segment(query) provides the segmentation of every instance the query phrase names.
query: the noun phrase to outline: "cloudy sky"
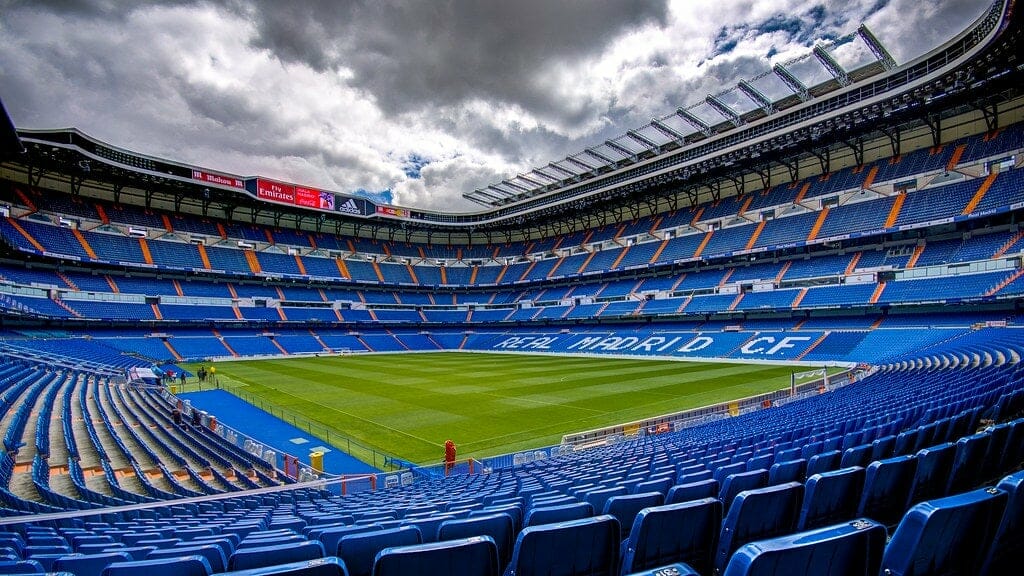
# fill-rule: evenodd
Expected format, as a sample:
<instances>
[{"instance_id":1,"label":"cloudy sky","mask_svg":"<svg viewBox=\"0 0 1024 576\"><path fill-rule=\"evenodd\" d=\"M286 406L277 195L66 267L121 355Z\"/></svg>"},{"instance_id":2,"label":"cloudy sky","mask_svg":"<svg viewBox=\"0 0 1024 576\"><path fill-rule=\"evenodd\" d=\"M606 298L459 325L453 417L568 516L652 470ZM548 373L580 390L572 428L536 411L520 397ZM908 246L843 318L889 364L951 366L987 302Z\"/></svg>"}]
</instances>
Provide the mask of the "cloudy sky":
<instances>
[{"instance_id":1,"label":"cloudy sky","mask_svg":"<svg viewBox=\"0 0 1024 576\"><path fill-rule=\"evenodd\" d=\"M76 127L97 138L131 150L242 175L260 175L342 192L389 192L396 204L440 210L478 210L460 194L575 153L764 71L770 64L803 55L819 40L839 38L866 22L900 64L923 54L968 25L989 5L989 0L423 0L405 2L381 0L175 0L140 2L129 0L0 0L0 95L18 128ZM857 62L857 43L850 43L843 57Z\"/></svg>"}]
</instances>

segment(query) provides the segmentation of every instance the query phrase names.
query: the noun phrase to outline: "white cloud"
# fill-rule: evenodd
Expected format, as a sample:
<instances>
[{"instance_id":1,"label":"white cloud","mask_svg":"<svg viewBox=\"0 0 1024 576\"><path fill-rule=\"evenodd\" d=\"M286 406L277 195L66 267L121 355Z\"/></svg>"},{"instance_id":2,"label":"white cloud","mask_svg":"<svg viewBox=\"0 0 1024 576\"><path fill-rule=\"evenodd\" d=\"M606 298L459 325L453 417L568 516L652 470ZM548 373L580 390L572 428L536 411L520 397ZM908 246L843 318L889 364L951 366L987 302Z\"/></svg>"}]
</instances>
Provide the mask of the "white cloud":
<instances>
[{"instance_id":1,"label":"white cloud","mask_svg":"<svg viewBox=\"0 0 1024 576\"><path fill-rule=\"evenodd\" d=\"M864 18L901 63L917 56L966 27L987 5L987 0L937 2L854 0L837 9L805 0L672 0L663 19L653 2L642 15L621 7L630 24L612 26L597 18L584 23L591 28L567 31L587 43L574 47L551 37L559 22L538 26L538 38L504 37L502 43L480 35L471 14L453 28L436 54L392 54L378 45L348 45L357 40L372 43L374 24L398 25L376 10L365 21L347 22L333 2L324 4L340 14L311 14L315 25L304 24L301 13L286 25L307 29L320 44L287 42L297 34L289 27L267 30L274 22L257 18L270 8L252 1L220 6L206 2L145 5L114 14L107 8L70 11L44 3L14 3L0 17L0 93L17 126L24 128L75 126L114 145L232 173L272 177L339 191L392 189L399 204L439 210L477 210L461 194L561 158L717 92L779 60L806 53L814 39L852 32ZM572 20L575 11L538 3L524 5L536 18ZM417 178L407 175L404 164L412 156L428 160ZM400 76L426 64L432 69L410 74L409 95L389 92L407 79ZM435 40L409 37L408 46L426 51ZM458 83L451 90L429 85L435 75ZM487 31L501 36L503 21L485 21ZM460 42L479 47L480 54L458 54ZM333 39L343 25L360 32ZM407 13L397 24L416 26L418 22Z\"/></svg>"}]
</instances>

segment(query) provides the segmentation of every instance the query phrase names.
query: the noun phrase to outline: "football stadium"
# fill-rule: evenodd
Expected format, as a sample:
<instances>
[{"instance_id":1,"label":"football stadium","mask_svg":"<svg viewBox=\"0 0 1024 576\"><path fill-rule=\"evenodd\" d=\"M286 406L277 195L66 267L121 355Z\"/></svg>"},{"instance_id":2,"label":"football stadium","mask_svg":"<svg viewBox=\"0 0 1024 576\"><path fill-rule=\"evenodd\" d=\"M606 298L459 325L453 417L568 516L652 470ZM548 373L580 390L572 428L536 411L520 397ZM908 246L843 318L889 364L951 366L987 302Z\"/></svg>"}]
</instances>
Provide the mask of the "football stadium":
<instances>
[{"instance_id":1,"label":"football stadium","mask_svg":"<svg viewBox=\"0 0 1024 576\"><path fill-rule=\"evenodd\" d=\"M911 61L898 62L868 27L707 96L686 95L683 106L582 151L463 194L475 212L437 212L137 152L78 130L18 127L0 106L0 430L0 574L63 573L92 576L345 575L1006 575L1024 556L1024 225L1024 71L1021 4L996 0L956 35ZM859 45L859 59L840 58L839 45Z\"/></svg>"}]
</instances>

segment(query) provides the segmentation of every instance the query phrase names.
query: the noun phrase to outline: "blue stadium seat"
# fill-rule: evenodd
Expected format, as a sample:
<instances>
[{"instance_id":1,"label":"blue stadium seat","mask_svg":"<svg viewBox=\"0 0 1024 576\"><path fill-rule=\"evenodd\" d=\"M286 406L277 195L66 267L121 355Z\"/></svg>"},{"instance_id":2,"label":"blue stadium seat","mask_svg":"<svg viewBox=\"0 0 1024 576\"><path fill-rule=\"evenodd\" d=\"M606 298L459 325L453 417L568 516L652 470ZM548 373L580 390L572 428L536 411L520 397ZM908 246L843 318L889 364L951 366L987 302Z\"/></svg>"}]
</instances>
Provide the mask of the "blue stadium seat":
<instances>
[{"instance_id":1,"label":"blue stadium seat","mask_svg":"<svg viewBox=\"0 0 1024 576\"><path fill-rule=\"evenodd\" d=\"M802 483L806 480L805 476L807 467L807 460L801 458L784 462L777 462L770 467L769 472L768 484L773 485L788 482L795 482Z\"/></svg>"},{"instance_id":2,"label":"blue stadium seat","mask_svg":"<svg viewBox=\"0 0 1024 576\"><path fill-rule=\"evenodd\" d=\"M746 544L734 553L725 569L724 576L815 576L819 575L840 576L877 576L887 538L885 526L867 519L859 519L847 523L825 527Z\"/></svg>"},{"instance_id":3,"label":"blue stadium seat","mask_svg":"<svg viewBox=\"0 0 1024 576\"><path fill-rule=\"evenodd\" d=\"M702 576L685 563L676 563L670 565L662 566L631 573L624 576Z\"/></svg>"},{"instance_id":4,"label":"blue stadium seat","mask_svg":"<svg viewBox=\"0 0 1024 576\"><path fill-rule=\"evenodd\" d=\"M499 513L506 514L512 519L513 527L513 534L517 533L522 528L523 518L523 511L520 505L509 504L507 505L494 505L478 510L474 510L469 513L468 517L484 516Z\"/></svg>"},{"instance_id":5,"label":"blue stadium seat","mask_svg":"<svg viewBox=\"0 0 1024 576\"><path fill-rule=\"evenodd\" d=\"M803 488L801 484L793 482L741 492L736 498L723 521L714 564L717 571L724 570L729 559L736 549L744 544L785 534L795 530L800 511Z\"/></svg>"},{"instance_id":6,"label":"blue stadium seat","mask_svg":"<svg viewBox=\"0 0 1024 576\"><path fill-rule=\"evenodd\" d=\"M580 495L581 499L591 505L593 511L599 511L604 509L605 502L611 497L624 495L628 494L628 490L622 486L613 486L615 487L604 488L588 491Z\"/></svg>"},{"instance_id":7,"label":"blue stadium seat","mask_svg":"<svg viewBox=\"0 0 1024 576\"><path fill-rule=\"evenodd\" d=\"M343 536L339 544L337 556L344 562L350 576L368 576L372 573L374 560L378 552L386 548L418 544L422 544L422 538L419 530L411 525Z\"/></svg>"},{"instance_id":8,"label":"blue stadium seat","mask_svg":"<svg viewBox=\"0 0 1024 576\"><path fill-rule=\"evenodd\" d=\"M643 509L663 505L664 497L658 492L616 496L608 499L602 513L616 518L619 523L621 532L620 539L627 537L637 514Z\"/></svg>"},{"instance_id":9,"label":"blue stadium seat","mask_svg":"<svg viewBox=\"0 0 1024 576\"><path fill-rule=\"evenodd\" d=\"M622 543L622 573L628 573L652 568L675 562L685 562L703 575L710 573L717 544L722 517L722 503L714 497L648 508L638 513L633 523L628 538Z\"/></svg>"},{"instance_id":10,"label":"blue stadium seat","mask_svg":"<svg viewBox=\"0 0 1024 576\"><path fill-rule=\"evenodd\" d=\"M652 479L638 483L634 488L634 493L658 492L665 496L670 488L673 486L673 479L668 477L662 477L664 478Z\"/></svg>"},{"instance_id":11,"label":"blue stadium seat","mask_svg":"<svg viewBox=\"0 0 1024 576\"><path fill-rule=\"evenodd\" d=\"M293 562L230 572L226 572L217 576L349 576L345 563L336 557L329 556L324 558L305 561Z\"/></svg>"},{"instance_id":12,"label":"blue stadium seat","mask_svg":"<svg viewBox=\"0 0 1024 576\"><path fill-rule=\"evenodd\" d=\"M1024 548L1024 471L1020 471L1001 480L996 487L1008 493L1008 502L998 529L992 543L991 549L981 572L982 576L997 576L1001 574L1010 574L1020 569L1021 552Z\"/></svg>"},{"instance_id":13,"label":"blue stadium seat","mask_svg":"<svg viewBox=\"0 0 1024 576\"><path fill-rule=\"evenodd\" d=\"M594 511L592 505L587 502L578 502L573 504L564 504L556 506L533 508L526 515L524 522L524 526L529 527L544 524L563 522L590 517L594 515Z\"/></svg>"},{"instance_id":14,"label":"blue stadium seat","mask_svg":"<svg viewBox=\"0 0 1024 576\"><path fill-rule=\"evenodd\" d=\"M882 573L893 576L913 576L926 574L967 575L979 573L992 543L1007 503L1007 492L996 488L986 488L924 502L916 505L905 515L893 534L882 560Z\"/></svg>"},{"instance_id":15,"label":"blue stadium seat","mask_svg":"<svg viewBox=\"0 0 1024 576\"><path fill-rule=\"evenodd\" d=\"M174 558L180 556L201 556L207 561L213 573L224 572L227 568L227 557L221 547L211 544L199 545L154 550L147 555L146 560L156 560Z\"/></svg>"},{"instance_id":16,"label":"blue stadium seat","mask_svg":"<svg viewBox=\"0 0 1024 576\"><path fill-rule=\"evenodd\" d=\"M86 555L69 555L58 558L53 562L52 570L56 572L70 572L78 576L100 576L107 566L115 562L123 562L132 560L130 555L120 552L111 552Z\"/></svg>"},{"instance_id":17,"label":"blue stadium seat","mask_svg":"<svg viewBox=\"0 0 1024 576\"><path fill-rule=\"evenodd\" d=\"M444 576L452 574L462 574L484 576L497 576L499 572L497 548L493 540L488 536L476 536L465 538L424 544L385 548L376 555L373 570L373 576L404 576L412 574L426 576Z\"/></svg>"},{"instance_id":18,"label":"blue stadium seat","mask_svg":"<svg viewBox=\"0 0 1024 576\"><path fill-rule=\"evenodd\" d=\"M620 531L616 520L612 516L602 515L593 517L552 524L525 527L518 537L505 576L561 575L584 574L613 576L617 571L619 563L618 535Z\"/></svg>"},{"instance_id":19,"label":"blue stadium seat","mask_svg":"<svg viewBox=\"0 0 1024 576\"><path fill-rule=\"evenodd\" d=\"M438 528L442 523L448 520L455 519L456 515L435 513L424 517L410 518L407 516L401 523L402 526L414 526L420 530L423 543L435 542Z\"/></svg>"},{"instance_id":20,"label":"blue stadium seat","mask_svg":"<svg viewBox=\"0 0 1024 576\"><path fill-rule=\"evenodd\" d=\"M374 531L383 529L378 523L371 523L369 524L363 524L328 528L321 531L316 538L323 544L326 555L336 556L341 539L347 535L356 534Z\"/></svg>"},{"instance_id":21,"label":"blue stadium seat","mask_svg":"<svg viewBox=\"0 0 1024 576\"><path fill-rule=\"evenodd\" d=\"M805 484L805 492L798 522L797 529L802 531L846 521L855 518L865 479L865 470L859 466L811 475Z\"/></svg>"},{"instance_id":22,"label":"blue stadium seat","mask_svg":"<svg viewBox=\"0 0 1024 576\"><path fill-rule=\"evenodd\" d=\"M831 450L811 456L808 460L806 474L808 478L815 474L832 471L838 469L842 456L838 450Z\"/></svg>"},{"instance_id":23,"label":"blue stadium seat","mask_svg":"<svg viewBox=\"0 0 1024 576\"><path fill-rule=\"evenodd\" d=\"M990 436L986 433L980 433L960 438L956 443L956 449L949 481L947 485L947 494L954 494L975 488L980 484L983 479L981 475L984 467L983 463L990 441Z\"/></svg>"},{"instance_id":24,"label":"blue stadium seat","mask_svg":"<svg viewBox=\"0 0 1024 576\"><path fill-rule=\"evenodd\" d=\"M763 469L748 472L734 473L725 477L719 495L719 500L722 502L726 515L730 507L735 496L742 491L755 489L765 487L768 483L768 471Z\"/></svg>"},{"instance_id":25,"label":"blue stadium seat","mask_svg":"<svg viewBox=\"0 0 1024 576\"><path fill-rule=\"evenodd\" d=\"M466 538L474 536L489 536L494 542L497 548L499 566L505 566L510 558L516 535L512 518L507 513L499 512L477 516L473 516L463 519L447 520L440 525L437 532L437 541L445 541Z\"/></svg>"},{"instance_id":26,"label":"blue stadium seat","mask_svg":"<svg viewBox=\"0 0 1024 576\"><path fill-rule=\"evenodd\" d=\"M928 500L945 496L956 449L954 445L947 442L919 450L916 455L917 465L906 507L908 509L915 504Z\"/></svg>"},{"instance_id":27,"label":"blue stadium seat","mask_svg":"<svg viewBox=\"0 0 1024 576\"><path fill-rule=\"evenodd\" d=\"M914 456L899 456L873 462L866 468L864 486L857 512L857 516L871 518L888 526L895 526L903 516L913 482L917 462Z\"/></svg>"},{"instance_id":28,"label":"blue stadium seat","mask_svg":"<svg viewBox=\"0 0 1024 576\"><path fill-rule=\"evenodd\" d=\"M846 449L843 453L839 465L842 468L855 466L866 467L871 463L872 446L869 444L865 444Z\"/></svg>"},{"instance_id":29,"label":"blue stadium seat","mask_svg":"<svg viewBox=\"0 0 1024 576\"><path fill-rule=\"evenodd\" d=\"M38 561L30 560L0 560L0 574L44 574L44 567Z\"/></svg>"},{"instance_id":30,"label":"blue stadium seat","mask_svg":"<svg viewBox=\"0 0 1024 576\"><path fill-rule=\"evenodd\" d=\"M240 547L229 557L228 570L242 570L252 568L258 568L280 564L312 560L324 557L324 550L321 542L311 541L304 541L245 548Z\"/></svg>"},{"instance_id":31,"label":"blue stadium seat","mask_svg":"<svg viewBox=\"0 0 1024 576\"><path fill-rule=\"evenodd\" d=\"M884 437L875 439L871 444L872 448L870 459L872 461L893 457L894 455L896 436L890 435Z\"/></svg>"},{"instance_id":32,"label":"blue stadium seat","mask_svg":"<svg viewBox=\"0 0 1024 576\"><path fill-rule=\"evenodd\" d=\"M102 572L102 576L209 576L215 572L204 556L183 554L176 556L168 556L157 559L135 561L115 562L108 565ZM215 571L221 573L223 569Z\"/></svg>"},{"instance_id":33,"label":"blue stadium seat","mask_svg":"<svg viewBox=\"0 0 1024 576\"><path fill-rule=\"evenodd\" d=\"M702 499L712 497L717 498L719 491L719 483L713 479L707 479L701 481L690 483L676 485L670 488L665 500L665 504L673 504Z\"/></svg>"}]
</instances>

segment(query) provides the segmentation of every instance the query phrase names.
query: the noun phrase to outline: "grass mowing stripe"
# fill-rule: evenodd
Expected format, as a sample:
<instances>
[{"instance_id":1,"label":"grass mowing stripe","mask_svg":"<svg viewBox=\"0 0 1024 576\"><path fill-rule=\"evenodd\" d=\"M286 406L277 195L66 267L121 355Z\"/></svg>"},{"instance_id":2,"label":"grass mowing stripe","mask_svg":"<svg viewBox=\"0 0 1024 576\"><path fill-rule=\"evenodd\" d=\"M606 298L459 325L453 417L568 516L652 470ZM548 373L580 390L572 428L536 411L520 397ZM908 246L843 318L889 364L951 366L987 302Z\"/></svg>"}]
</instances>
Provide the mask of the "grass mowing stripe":
<instances>
[{"instance_id":1,"label":"grass mowing stripe","mask_svg":"<svg viewBox=\"0 0 1024 576\"><path fill-rule=\"evenodd\" d=\"M560 356L440 352L424 354L351 355L319 358L295 358L221 363L216 366L230 387L237 384L248 394L283 407L363 443L415 462L438 462L444 440L451 437L460 447L460 456L487 456L557 443L564 434L722 402L787 387L792 368L765 365Z\"/></svg>"}]
</instances>

